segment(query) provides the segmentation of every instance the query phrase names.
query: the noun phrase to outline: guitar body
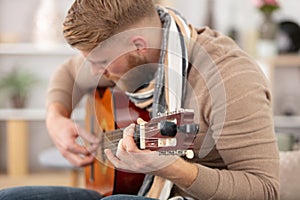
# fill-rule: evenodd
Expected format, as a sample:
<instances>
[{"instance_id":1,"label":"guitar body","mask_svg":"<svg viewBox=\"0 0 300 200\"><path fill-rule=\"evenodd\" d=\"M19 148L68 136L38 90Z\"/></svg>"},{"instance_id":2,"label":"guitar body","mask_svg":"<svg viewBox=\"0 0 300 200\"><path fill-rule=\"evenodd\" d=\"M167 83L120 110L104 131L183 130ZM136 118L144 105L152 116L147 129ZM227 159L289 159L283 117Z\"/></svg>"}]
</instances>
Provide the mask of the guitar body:
<instances>
[{"instance_id":1,"label":"guitar body","mask_svg":"<svg viewBox=\"0 0 300 200\"><path fill-rule=\"evenodd\" d=\"M94 94L89 97L86 108L86 129L100 137L104 137L101 133L127 127L130 123L136 123L136 119L139 117L149 121L149 115L147 111L137 108L130 102L125 94L117 90L109 89L100 89L95 91ZM106 196L114 194L137 194L144 179L144 174L130 173L115 169L111 163L106 158L101 148L101 146L97 152L97 160L91 165L85 168L85 177L86 187L97 191L102 195ZM102 138L104 142L106 140Z\"/></svg>"}]
</instances>

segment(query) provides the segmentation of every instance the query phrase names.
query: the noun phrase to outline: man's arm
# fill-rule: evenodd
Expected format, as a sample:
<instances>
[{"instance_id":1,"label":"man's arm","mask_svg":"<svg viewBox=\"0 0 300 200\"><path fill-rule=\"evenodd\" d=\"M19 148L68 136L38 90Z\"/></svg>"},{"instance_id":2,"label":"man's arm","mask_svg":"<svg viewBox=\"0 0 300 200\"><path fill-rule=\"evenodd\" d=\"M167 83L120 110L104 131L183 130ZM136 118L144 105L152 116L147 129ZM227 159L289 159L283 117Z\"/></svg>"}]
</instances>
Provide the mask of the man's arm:
<instances>
[{"instance_id":1,"label":"man's arm","mask_svg":"<svg viewBox=\"0 0 300 200\"><path fill-rule=\"evenodd\" d=\"M72 57L59 67L51 78L49 85L47 96L47 112L46 123L49 134L57 147L64 157L76 166L84 166L89 164L93 161L93 157L90 155L92 150L98 145L99 139L90 133L86 131L72 120L70 118L72 111L84 95L90 91L94 90L99 84L103 87L113 85L109 81L102 79L98 81L96 77L92 77L88 67L84 65L84 57L77 55ZM86 148L76 143L76 139L78 136L82 137L87 142L91 144L92 149L87 150Z\"/></svg>"},{"instance_id":2,"label":"man's arm","mask_svg":"<svg viewBox=\"0 0 300 200\"><path fill-rule=\"evenodd\" d=\"M69 112L63 104L57 103L51 103L48 108L47 112L46 123L49 134L55 144L63 156L73 164L73 165L78 167L87 165L93 162L93 157L88 150L84 147L76 143L75 141L78 136L80 136L86 139L91 143L95 143L97 145L99 139L87 132L76 124L69 118L71 113Z\"/></svg>"},{"instance_id":3,"label":"man's arm","mask_svg":"<svg viewBox=\"0 0 300 200\"><path fill-rule=\"evenodd\" d=\"M212 88L206 89L207 92L199 92L197 100L199 102L199 106L203 111L200 116L202 122L195 146L199 151L195 152L195 156L200 152L202 147L208 148L209 143L202 144L203 140L200 135L210 135L214 149L207 155L198 161L198 175L194 182L185 191L194 196L203 199L279 199L279 158L272 117L271 100L270 92L267 81L259 68L250 60L246 56L238 59L233 56L229 59L223 59L221 75L222 77L222 84L212 84ZM200 84L201 77L196 77L194 80L197 89L204 90L203 84ZM206 82L216 83L212 77ZM219 91L224 91L226 95L224 99ZM192 69L190 73L194 74L198 73ZM225 113L223 118L221 113Z\"/></svg>"}]
</instances>

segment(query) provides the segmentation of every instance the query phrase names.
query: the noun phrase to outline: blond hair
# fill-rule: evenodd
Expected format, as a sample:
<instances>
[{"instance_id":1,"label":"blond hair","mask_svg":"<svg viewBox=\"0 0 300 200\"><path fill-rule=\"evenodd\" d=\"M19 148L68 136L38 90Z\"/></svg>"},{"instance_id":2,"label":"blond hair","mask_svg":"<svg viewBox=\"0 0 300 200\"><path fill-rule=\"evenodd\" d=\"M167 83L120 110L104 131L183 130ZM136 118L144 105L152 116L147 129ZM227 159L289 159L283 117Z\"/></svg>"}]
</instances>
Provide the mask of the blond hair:
<instances>
[{"instance_id":1,"label":"blond hair","mask_svg":"<svg viewBox=\"0 0 300 200\"><path fill-rule=\"evenodd\" d=\"M75 0L68 12L63 25L63 33L66 40L73 47L83 51L89 51L96 47L101 42L122 30L125 30L129 25L133 24L142 19L153 16L156 13L154 3L150 0Z\"/></svg>"}]
</instances>

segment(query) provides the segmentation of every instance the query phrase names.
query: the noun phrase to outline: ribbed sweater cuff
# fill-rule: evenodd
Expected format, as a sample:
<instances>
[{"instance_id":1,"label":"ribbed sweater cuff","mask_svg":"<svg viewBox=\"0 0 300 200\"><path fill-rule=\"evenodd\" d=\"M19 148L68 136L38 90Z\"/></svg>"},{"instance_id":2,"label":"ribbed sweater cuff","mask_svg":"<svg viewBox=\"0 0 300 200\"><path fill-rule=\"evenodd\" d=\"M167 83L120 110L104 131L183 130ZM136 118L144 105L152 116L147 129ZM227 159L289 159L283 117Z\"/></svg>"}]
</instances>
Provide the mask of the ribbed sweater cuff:
<instances>
[{"instance_id":1,"label":"ribbed sweater cuff","mask_svg":"<svg viewBox=\"0 0 300 200\"><path fill-rule=\"evenodd\" d=\"M198 173L197 177L190 187L187 188L186 191L187 192L198 199L209 199L216 193L219 183L219 174L218 170L213 169L200 165L198 165Z\"/></svg>"}]
</instances>

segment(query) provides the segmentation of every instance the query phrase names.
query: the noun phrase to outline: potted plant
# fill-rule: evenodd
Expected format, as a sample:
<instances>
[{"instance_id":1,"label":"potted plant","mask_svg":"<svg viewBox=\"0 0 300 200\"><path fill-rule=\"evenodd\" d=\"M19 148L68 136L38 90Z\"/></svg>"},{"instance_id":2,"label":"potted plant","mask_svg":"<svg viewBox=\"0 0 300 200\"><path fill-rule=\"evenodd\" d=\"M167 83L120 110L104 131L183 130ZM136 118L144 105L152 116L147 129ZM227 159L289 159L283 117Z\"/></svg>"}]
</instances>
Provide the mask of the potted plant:
<instances>
[{"instance_id":1,"label":"potted plant","mask_svg":"<svg viewBox=\"0 0 300 200\"><path fill-rule=\"evenodd\" d=\"M24 108L26 104L27 96L30 90L38 81L37 77L33 74L24 70L22 70L14 68L12 71L5 75L1 77L0 82L0 89L8 92L9 98L13 107L16 108Z\"/></svg>"}]
</instances>

